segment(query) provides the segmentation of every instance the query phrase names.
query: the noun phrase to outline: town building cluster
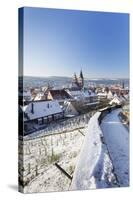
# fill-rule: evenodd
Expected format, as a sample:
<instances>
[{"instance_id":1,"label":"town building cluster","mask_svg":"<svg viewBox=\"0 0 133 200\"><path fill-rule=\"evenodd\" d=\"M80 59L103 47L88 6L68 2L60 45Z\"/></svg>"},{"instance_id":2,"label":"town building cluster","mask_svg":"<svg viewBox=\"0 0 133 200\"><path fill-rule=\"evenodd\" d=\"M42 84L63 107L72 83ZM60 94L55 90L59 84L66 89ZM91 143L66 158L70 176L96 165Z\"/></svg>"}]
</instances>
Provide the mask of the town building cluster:
<instances>
[{"instance_id":1,"label":"town building cluster","mask_svg":"<svg viewBox=\"0 0 133 200\"><path fill-rule=\"evenodd\" d=\"M19 90L19 113L22 118L24 122L24 134L28 134L37 130L45 128L48 124L54 121L61 120L79 115L85 112L89 112L89 110L94 109L102 103L107 102L111 105L114 104L121 105L124 101L128 101L129 97L129 89L124 87L124 81L122 85L113 85L109 87L105 86L90 87L86 87L82 70L81 70L78 78L75 72L73 77L72 82L69 87L65 88L61 88L59 89L52 87L48 84L47 86L40 88L30 88L30 90L22 89Z\"/></svg>"}]
</instances>

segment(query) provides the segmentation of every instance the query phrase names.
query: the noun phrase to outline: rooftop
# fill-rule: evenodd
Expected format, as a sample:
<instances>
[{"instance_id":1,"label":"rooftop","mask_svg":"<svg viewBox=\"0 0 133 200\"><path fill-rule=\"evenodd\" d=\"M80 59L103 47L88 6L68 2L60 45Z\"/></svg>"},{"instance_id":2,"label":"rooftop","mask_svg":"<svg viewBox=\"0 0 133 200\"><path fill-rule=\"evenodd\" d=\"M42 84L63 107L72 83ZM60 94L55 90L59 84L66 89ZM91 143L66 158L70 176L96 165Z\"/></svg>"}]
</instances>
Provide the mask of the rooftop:
<instances>
[{"instance_id":1,"label":"rooftop","mask_svg":"<svg viewBox=\"0 0 133 200\"><path fill-rule=\"evenodd\" d=\"M59 113L63 112L62 111L58 102L59 101L53 100L55 101L40 101L32 102L27 105L23 107L23 111L25 114L24 121L33 120L39 118L48 116L54 114Z\"/></svg>"}]
</instances>

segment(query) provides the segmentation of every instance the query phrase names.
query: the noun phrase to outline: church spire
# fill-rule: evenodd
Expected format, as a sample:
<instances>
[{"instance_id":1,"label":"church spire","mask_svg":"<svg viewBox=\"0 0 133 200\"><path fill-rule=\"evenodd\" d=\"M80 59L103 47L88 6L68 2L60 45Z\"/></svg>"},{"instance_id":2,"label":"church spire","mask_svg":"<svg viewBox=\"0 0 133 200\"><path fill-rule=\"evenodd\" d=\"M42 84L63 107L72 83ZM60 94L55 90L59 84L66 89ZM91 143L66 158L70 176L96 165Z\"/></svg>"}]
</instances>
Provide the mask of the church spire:
<instances>
[{"instance_id":1,"label":"church spire","mask_svg":"<svg viewBox=\"0 0 133 200\"><path fill-rule=\"evenodd\" d=\"M82 71L82 70L81 68L80 74L80 78L83 79L84 79Z\"/></svg>"},{"instance_id":2,"label":"church spire","mask_svg":"<svg viewBox=\"0 0 133 200\"><path fill-rule=\"evenodd\" d=\"M84 85L84 78L83 73L81 68L80 74L81 86L83 89Z\"/></svg>"},{"instance_id":3,"label":"church spire","mask_svg":"<svg viewBox=\"0 0 133 200\"><path fill-rule=\"evenodd\" d=\"M77 85L79 87L78 79L76 73L74 73L73 83Z\"/></svg>"}]
</instances>

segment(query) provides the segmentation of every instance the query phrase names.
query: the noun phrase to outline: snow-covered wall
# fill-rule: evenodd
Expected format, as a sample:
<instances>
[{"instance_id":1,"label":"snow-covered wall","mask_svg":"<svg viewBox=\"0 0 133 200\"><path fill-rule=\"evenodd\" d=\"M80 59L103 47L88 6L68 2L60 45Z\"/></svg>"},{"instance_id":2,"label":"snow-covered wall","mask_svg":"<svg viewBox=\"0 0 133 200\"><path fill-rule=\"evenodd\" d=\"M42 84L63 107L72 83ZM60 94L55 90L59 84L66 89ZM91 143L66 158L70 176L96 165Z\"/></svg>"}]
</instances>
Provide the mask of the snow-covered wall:
<instances>
[{"instance_id":1,"label":"snow-covered wall","mask_svg":"<svg viewBox=\"0 0 133 200\"><path fill-rule=\"evenodd\" d=\"M97 112L90 120L88 124L88 126L86 130L85 138L79 157L74 173L73 178L70 189L73 190L81 190L93 188L98 188L109 187L115 184L115 178L112 172L113 171L113 167L107 151L107 149L102 140L103 137L101 129L99 125L99 123L98 119L101 113L102 112Z\"/></svg>"},{"instance_id":2,"label":"snow-covered wall","mask_svg":"<svg viewBox=\"0 0 133 200\"><path fill-rule=\"evenodd\" d=\"M97 162L98 162L101 151L101 144L100 137L101 131L99 127L98 120L98 118L100 114L100 112L97 112L90 120L88 126L88 127L86 130L86 134L84 144L83 144L81 152L79 156L79 160L74 173L72 182L71 187L71 189L88 189L88 185L90 185L89 181L90 181L92 175Z\"/></svg>"}]
</instances>

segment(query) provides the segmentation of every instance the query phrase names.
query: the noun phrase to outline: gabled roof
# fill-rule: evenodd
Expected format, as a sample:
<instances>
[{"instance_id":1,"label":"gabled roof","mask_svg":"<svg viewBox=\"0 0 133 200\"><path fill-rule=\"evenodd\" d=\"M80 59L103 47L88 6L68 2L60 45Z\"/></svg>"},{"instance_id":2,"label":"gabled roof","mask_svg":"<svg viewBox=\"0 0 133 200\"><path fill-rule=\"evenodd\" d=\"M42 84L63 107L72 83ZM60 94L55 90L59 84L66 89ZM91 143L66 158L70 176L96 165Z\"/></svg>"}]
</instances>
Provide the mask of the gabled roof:
<instances>
[{"instance_id":1,"label":"gabled roof","mask_svg":"<svg viewBox=\"0 0 133 200\"><path fill-rule=\"evenodd\" d=\"M117 96L113 96L115 97L111 100L109 104L112 105L113 103L118 104L118 105L122 103L123 100Z\"/></svg>"},{"instance_id":2,"label":"gabled roof","mask_svg":"<svg viewBox=\"0 0 133 200\"><path fill-rule=\"evenodd\" d=\"M59 89L57 90L49 90L49 91L54 99L60 100L63 99L71 99L71 96L63 89Z\"/></svg>"},{"instance_id":3,"label":"gabled roof","mask_svg":"<svg viewBox=\"0 0 133 200\"><path fill-rule=\"evenodd\" d=\"M46 98L45 94L43 93L45 92L41 92L37 93L37 94L34 99L34 101L45 100Z\"/></svg>"},{"instance_id":4,"label":"gabled roof","mask_svg":"<svg viewBox=\"0 0 133 200\"><path fill-rule=\"evenodd\" d=\"M62 111L62 109L61 109L59 104L57 100L56 102L55 100L53 101L42 101L32 102L27 105L23 107L24 117L24 121L32 120L35 119L48 116L54 114L63 112Z\"/></svg>"}]
</instances>

